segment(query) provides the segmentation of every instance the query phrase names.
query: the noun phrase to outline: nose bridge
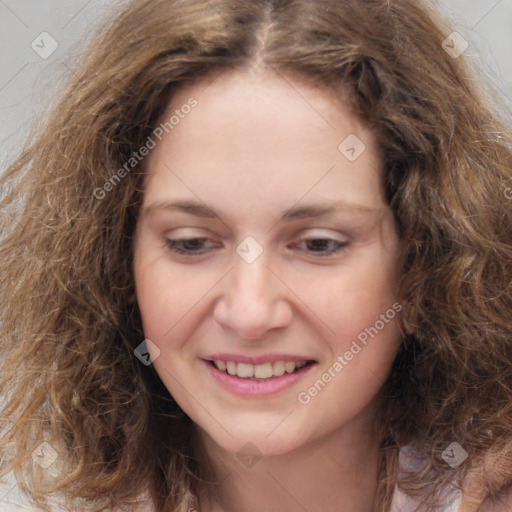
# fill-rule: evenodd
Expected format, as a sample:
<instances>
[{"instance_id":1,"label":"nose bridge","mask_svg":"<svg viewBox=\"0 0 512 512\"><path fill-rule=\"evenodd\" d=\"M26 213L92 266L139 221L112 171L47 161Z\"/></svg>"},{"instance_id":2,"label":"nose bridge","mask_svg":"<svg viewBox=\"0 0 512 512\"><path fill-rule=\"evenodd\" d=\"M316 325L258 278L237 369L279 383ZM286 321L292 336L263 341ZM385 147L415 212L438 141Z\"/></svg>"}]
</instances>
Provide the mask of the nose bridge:
<instances>
[{"instance_id":1,"label":"nose bridge","mask_svg":"<svg viewBox=\"0 0 512 512\"><path fill-rule=\"evenodd\" d=\"M285 288L279 280L270 269L272 265L267 253L263 252L255 260L244 258L244 255L235 254L233 260L233 268L223 290L222 297L216 309L216 318L218 322L236 332L237 336L245 338L259 338L268 330L277 327L282 327L290 321L291 313L283 295Z\"/></svg>"},{"instance_id":2,"label":"nose bridge","mask_svg":"<svg viewBox=\"0 0 512 512\"><path fill-rule=\"evenodd\" d=\"M231 290L227 291L233 302L232 306L239 306L247 309L250 305L255 313L258 309L261 312L268 307L268 303L275 299L273 292L275 277L269 268L269 261L265 253L253 261L249 262L237 256L234 261L234 268L232 274Z\"/></svg>"}]
</instances>

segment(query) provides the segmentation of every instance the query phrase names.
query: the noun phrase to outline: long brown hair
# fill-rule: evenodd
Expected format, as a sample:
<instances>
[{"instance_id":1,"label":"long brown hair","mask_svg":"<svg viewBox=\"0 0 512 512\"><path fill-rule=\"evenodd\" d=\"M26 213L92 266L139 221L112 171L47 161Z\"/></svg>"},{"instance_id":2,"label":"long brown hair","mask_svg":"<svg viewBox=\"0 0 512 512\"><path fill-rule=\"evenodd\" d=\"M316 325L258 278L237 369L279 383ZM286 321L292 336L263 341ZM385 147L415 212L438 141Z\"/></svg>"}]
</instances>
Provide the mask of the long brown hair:
<instances>
[{"instance_id":1,"label":"long brown hair","mask_svg":"<svg viewBox=\"0 0 512 512\"><path fill-rule=\"evenodd\" d=\"M0 264L2 303L0 314L2 364L0 392L5 399L1 442L7 462L3 472L13 469L41 507L53 491L69 500L69 506L90 501L96 511L133 503L147 491L157 511L186 511L196 506L200 470L193 452L192 423L173 400L152 368L145 367L133 354L144 337L135 296L132 263L133 235L143 191L144 160L125 166L152 134L174 92L202 76L258 63L284 76L297 76L337 92L376 135L385 163L384 188L400 230L402 276L400 294L404 339L388 380L382 390L382 474L379 495L382 510L387 510L396 484L431 506L449 483L457 486L477 474L485 496L496 497L512 484L512 207L512 135L474 81L475 73L463 56L455 58L442 48L450 31L436 11L417 0L134 0L101 26L36 139L28 143L1 179L9 193L2 201ZM398 476L398 448L412 446L421 464L408 474ZM34 463L32 452L47 441L59 458L49 471ZM455 441L469 453L467 461L454 469L443 460L442 452Z\"/></svg>"}]
</instances>

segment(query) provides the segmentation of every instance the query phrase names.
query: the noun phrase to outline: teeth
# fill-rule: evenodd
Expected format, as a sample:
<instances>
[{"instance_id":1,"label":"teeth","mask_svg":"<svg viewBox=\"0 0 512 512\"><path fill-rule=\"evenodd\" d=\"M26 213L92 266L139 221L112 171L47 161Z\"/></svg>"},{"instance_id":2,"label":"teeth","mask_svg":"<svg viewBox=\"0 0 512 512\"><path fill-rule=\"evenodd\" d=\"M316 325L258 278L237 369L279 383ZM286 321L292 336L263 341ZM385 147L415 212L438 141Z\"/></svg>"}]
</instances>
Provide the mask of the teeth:
<instances>
[{"instance_id":1,"label":"teeth","mask_svg":"<svg viewBox=\"0 0 512 512\"><path fill-rule=\"evenodd\" d=\"M218 360L216 362L215 360L215 365L219 370L224 371L225 371L227 367L224 361Z\"/></svg>"},{"instance_id":2,"label":"teeth","mask_svg":"<svg viewBox=\"0 0 512 512\"><path fill-rule=\"evenodd\" d=\"M253 377L255 371L255 367L254 366L250 364L238 363L237 367L236 368L236 375L242 378L249 378Z\"/></svg>"},{"instance_id":3,"label":"teeth","mask_svg":"<svg viewBox=\"0 0 512 512\"><path fill-rule=\"evenodd\" d=\"M278 376L282 376L285 372L285 367L286 367L285 363L281 361L278 361L273 364L273 375Z\"/></svg>"},{"instance_id":4,"label":"teeth","mask_svg":"<svg viewBox=\"0 0 512 512\"><path fill-rule=\"evenodd\" d=\"M270 362L257 365L254 365L246 363L236 363L232 361L225 361L217 360L213 362L217 369L221 371L227 371L228 374L242 378L268 379L274 377L279 377L285 374L285 373L290 374L304 367L308 361L291 362L277 361L272 364Z\"/></svg>"},{"instance_id":5,"label":"teeth","mask_svg":"<svg viewBox=\"0 0 512 512\"><path fill-rule=\"evenodd\" d=\"M227 364L227 372L231 375L236 375L236 363L231 361L228 361Z\"/></svg>"},{"instance_id":6,"label":"teeth","mask_svg":"<svg viewBox=\"0 0 512 512\"><path fill-rule=\"evenodd\" d=\"M296 366L296 364L292 362L286 362L285 365L285 369L286 373L291 373L295 370Z\"/></svg>"},{"instance_id":7,"label":"teeth","mask_svg":"<svg viewBox=\"0 0 512 512\"><path fill-rule=\"evenodd\" d=\"M254 368L254 374L255 378L264 379L272 377L273 373L273 368L271 363L263 363L265 364L255 365Z\"/></svg>"}]
</instances>

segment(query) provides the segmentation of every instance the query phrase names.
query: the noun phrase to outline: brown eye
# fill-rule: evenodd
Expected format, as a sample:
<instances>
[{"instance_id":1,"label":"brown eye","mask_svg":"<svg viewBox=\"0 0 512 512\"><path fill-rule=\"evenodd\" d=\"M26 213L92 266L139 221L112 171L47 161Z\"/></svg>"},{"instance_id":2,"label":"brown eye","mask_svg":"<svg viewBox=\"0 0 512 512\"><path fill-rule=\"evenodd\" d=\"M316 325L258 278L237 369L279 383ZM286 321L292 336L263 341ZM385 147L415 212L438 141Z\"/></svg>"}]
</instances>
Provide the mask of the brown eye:
<instances>
[{"instance_id":1,"label":"brown eye","mask_svg":"<svg viewBox=\"0 0 512 512\"><path fill-rule=\"evenodd\" d=\"M193 256L197 254L201 254L204 249L204 243L208 241L208 238L200 237L202 238L175 239L166 238L165 242L168 248L173 252L189 256Z\"/></svg>"},{"instance_id":2,"label":"brown eye","mask_svg":"<svg viewBox=\"0 0 512 512\"><path fill-rule=\"evenodd\" d=\"M296 247L303 243L305 244L307 252L312 253L319 256L328 256L339 252L348 245L348 242L342 242L334 239L324 238L306 238L297 243L292 244L292 247Z\"/></svg>"}]
</instances>

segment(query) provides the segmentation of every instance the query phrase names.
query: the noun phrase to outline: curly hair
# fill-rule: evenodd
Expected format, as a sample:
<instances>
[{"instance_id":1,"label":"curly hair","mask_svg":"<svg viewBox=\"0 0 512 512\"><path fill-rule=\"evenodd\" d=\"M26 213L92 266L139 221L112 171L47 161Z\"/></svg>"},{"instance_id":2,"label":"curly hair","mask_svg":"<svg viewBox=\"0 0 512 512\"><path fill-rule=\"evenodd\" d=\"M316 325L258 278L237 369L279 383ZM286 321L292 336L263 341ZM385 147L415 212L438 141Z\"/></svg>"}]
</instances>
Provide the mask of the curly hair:
<instances>
[{"instance_id":1,"label":"curly hair","mask_svg":"<svg viewBox=\"0 0 512 512\"><path fill-rule=\"evenodd\" d=\"M296 76L335 91L376 135L384 163L384 190L399 227L403 341L381 395L386 399L378 417L382 433L379 511L388 511L395 485L434 508L444 488L477 480L484 498L496 499L512 485L512 211L509 192L512 185L512 133L474 79L477 73L463 55L455 60L441 47L450 30L434 8L414 0L133 0L100 27L35 139L27 143L1 179L9 193L2 200L0 266L2 302L0 324L3 363L0 378L3 430L0 445L5 454L3 473L13 469L22 487L43 508L52 494L63 496L70 506L87 505L97 512L120 506L136 506L145 492L157 511L186 511L196 506L201 471L193 450L193 424L167 392L155 371L142 366L133 353L144 338L134 287L133 237L143 193L144 159L120 180L112 178L152 134L175 91L204 76L257 63L285 76ZM45 441L53 447L60 461L47 472L33 462L31 453ZM470 454L466 463L453 470L441 457L450 442L458 442ZM398 451L403 446L412 446L420 465L403 474L398 474ZM97 192L110 182L108 197Z\"/></svg>"}]
</instances>

